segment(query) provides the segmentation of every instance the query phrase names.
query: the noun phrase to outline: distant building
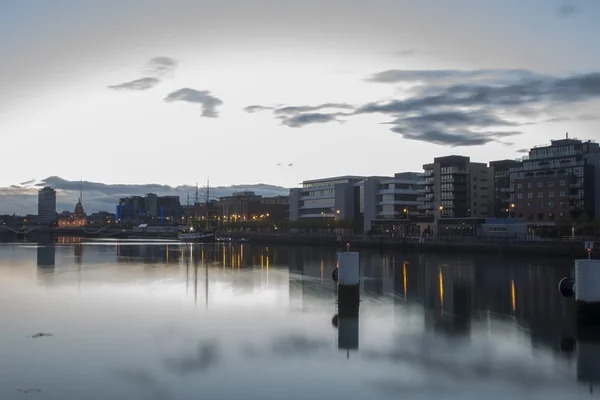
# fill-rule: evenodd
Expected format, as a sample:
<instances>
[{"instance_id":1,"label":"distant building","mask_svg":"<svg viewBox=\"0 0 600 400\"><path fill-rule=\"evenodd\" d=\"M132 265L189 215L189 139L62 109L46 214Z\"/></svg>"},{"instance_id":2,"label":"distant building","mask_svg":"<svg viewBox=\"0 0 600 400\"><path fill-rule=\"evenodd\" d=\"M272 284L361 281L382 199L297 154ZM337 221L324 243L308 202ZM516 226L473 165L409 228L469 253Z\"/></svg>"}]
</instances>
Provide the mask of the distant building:
<instances>
[{"instance_id":1,"label":"distant building","mask_svg":"<svg viewBox=\"0 0 600 400\"><path fill-rule=\"evenodd\" d=\"M38 193L38 223L43 224L51 224L56 223L57 218L56 207L56 191L50 187L43 187Z\"/></svg>"},{"instance_id":2,"label":"distant building","mask_svg":"<svg viewBox=\"0 0 600 400\"><path fill-rule=\"evenodd\" d=\"M394 177L370 177L356 184L359 188L359 210L363 216L364 232L370 232L374 233L389 232L408 235L418 233L417 223L419 212L420 199L423 195L424 179L424 173L408 172L394 174Z\"/></svg>"},{"instance_id":3,"label":"distant building","mask_svg":"<svg viewBox=\"0 0 600 400\"><path fill-rule=\"evenodd\" d=\"M289 219L293 221L297 220L312 219L330 219L339 218L349 220L354 219L358 214L358 201L355 201L355 184L366 179L366 177L356 176L341 176L337 177L326 178L304 181L301 188L295 188L290 190L289 204Z\"/></svg>"},{"instance_id":4,"label":"distant building","mask_svg":"<svg viewBox=\"0 0 600 400\"><path fill-rule=\"evenodd\" d=\"M142 196L132 196L121 198L116 208L116 215L118 220L123 220L154 219L172 221L180 218L183 214L179 196L158 196L152 193Z\"/></svg>"},{"instance_id":5,"label":"distant building","mask_svg":"<svg viewBox=\"0 0 600 400\"><path fill-rule=\"evenodd\" d=\"M444 157L435 158L433 163L423 165L425 181L423 204L421 210L421 218L432 217L436 219L441 218L464 218L471 217L486 218L489 213L488 208L491 204L490 197L493 192L493 181L487 164L471 162L469 157L452 155Z\"/></svg>"},{"instance_id":6,"label":"distant building","mask_svg":"<svg viewBox=\"0 0 600 400\"><path fill-rule=\"evenodd\" d=\"M488 210L491 217L502 218L508 218L511 214L510 183L510 176L509 172L511 168L517 168L521 166L521 162L516 160L498 160L498 161L489 162L490 174L493 178L493 192L490 193L491 199L491 207L488 206Z\"/></svg>"},{"instance_id":7,"label":"distant building","mask_svg":"<svg viewBox=\"0 0 600 400\"><path fill-rule=\"evenodd\" d=\"M251 191L234 192L231 196L219 197L219 203L221 208L222 216L225 221L238 221L265 220L280 221L288 218L289 196L283 196L265 197L258 195Z\"/></svg>"},{"instance_id":8,"label":"distant building","mask_svg":"<svg viewBox=\"0 0 600 400\"><path fill-rule=\"evenodd\" d=\"M83 206L82 202L83 196L83 191L81 188L80 192L80 196L73 213L63 213L59 216L58 221L58 226L63 228L72 227L81 227L87 225L87 220L85 212Z\"/></svg>"},{"instance_id":9,"label":"distant building","mask_svg":"<svg viewBox=\"0 0 600 400\"><path fill-rule=\"evenodd\" d=\"M529 156L524 158L521 166L510 170L510 190L511 206L513 216L526 219L530 223L553 225L559 218L566 218L575 219L583 215L593 218L598 216L600 201L600 185L596 184L600 174L600 149L598 143L567 138L559 140L553 140L550 145L535 147L530 150Z\"/></svg>"}]
</instances>

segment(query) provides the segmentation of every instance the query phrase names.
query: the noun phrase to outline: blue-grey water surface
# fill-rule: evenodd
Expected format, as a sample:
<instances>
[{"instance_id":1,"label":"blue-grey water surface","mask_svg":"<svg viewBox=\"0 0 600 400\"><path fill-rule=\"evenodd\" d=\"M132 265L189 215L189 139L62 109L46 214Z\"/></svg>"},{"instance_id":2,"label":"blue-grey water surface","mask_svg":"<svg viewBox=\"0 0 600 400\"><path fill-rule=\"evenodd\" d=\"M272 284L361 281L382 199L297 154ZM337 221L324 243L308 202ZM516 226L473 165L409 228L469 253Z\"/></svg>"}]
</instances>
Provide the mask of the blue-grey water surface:
<instances>
[{"instance_id":1,"label":"blue-grey water surface","mask_svg":"<svg viewBox=\"0 0 600 400\"><path fill-rule=\"evenodd\" d=\"M96 241L63 238L57 244L13 243L0 245L0 399L210 399L460 399L564 399L600 397L593 385L600 376L600 352L592 334L584 341L575 328L573 301L558 296L557 281L570 273L571 260L489 256L361 252L361 300L358 319L337 317L336 290L331 274L336 262L336 249L326 249L213 244L204 246L162 242ZM53 336L31 337L44 332Z\"/></svg>"}]
</instances>

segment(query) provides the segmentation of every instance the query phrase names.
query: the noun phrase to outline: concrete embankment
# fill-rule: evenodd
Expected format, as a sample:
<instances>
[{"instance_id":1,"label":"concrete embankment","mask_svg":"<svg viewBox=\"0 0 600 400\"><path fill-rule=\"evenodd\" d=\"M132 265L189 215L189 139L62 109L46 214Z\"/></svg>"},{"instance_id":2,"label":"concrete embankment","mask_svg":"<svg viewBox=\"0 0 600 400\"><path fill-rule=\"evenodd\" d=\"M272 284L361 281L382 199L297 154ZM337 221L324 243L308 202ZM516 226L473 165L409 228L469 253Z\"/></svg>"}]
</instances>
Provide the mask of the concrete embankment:
<instances>
[{"instance_id":1,"label":"concrete embankment","mask_svg":"<svg viewBox=\"0 0 600 400\"><path fill-rule=\"evenodd\" d=\"M574 257L583 258L587 257L587 251L584 247L583 242L565 241L521 241L496 239L488 240L473 238L464 239L458 238L450 238L444 239L426 238L422 244L416 239L409 239L385 237L358 237L344 238L340 241L336 236L322 235L290 234L278 234L254 232L238 232L231 233L231 237L244 237L250 239L254 244L293 245L333 247L345 247L348 242L352 248L391 249L426 252L471 253L512 254ZM600 256L600 250L594 249L591 257Z\"/></svg>"}]
</instances>

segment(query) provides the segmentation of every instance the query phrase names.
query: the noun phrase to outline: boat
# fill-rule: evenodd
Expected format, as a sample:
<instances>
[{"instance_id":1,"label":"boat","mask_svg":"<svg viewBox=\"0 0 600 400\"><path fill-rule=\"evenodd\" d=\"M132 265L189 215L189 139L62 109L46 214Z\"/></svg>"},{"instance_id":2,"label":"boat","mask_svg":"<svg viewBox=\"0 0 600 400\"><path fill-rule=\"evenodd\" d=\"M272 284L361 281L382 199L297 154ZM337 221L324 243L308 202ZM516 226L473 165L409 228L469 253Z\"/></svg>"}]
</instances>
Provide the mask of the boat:
<instances>
[{"instance_id":1,"label":"boat","mask_svg":"<svg viewBox=\"0 0 600 400\"><path fill-rule=\"evenodd\" d=\"M206 243L210 243L215 241L215 231L198 231L188 230L190 231L178 232L178 238L180 241L187 242Z\"/></svg>"},{"instance_id":2,"label":"boat","mask_svg":"<svg viewBox=\"0 0 600 400\"><path fill-rule=\"evenodd\" d=\"M211 225L207 214L201 218L206 225L204 229L200 228L201 223L196 209L193 218L188 214L188 226L179 232L177 236L180 241L184 242L207 243L211 243L216 241L216 230ZM206 205L208 205L210 198L209 189L210 187L208 182L207 184L206 201ZM199 204L198 193L198 186L196 183L196 199L194 203L194 208ZM188 211L189 209L189 194L188 196Z\"/></svg>"}]
</instances>

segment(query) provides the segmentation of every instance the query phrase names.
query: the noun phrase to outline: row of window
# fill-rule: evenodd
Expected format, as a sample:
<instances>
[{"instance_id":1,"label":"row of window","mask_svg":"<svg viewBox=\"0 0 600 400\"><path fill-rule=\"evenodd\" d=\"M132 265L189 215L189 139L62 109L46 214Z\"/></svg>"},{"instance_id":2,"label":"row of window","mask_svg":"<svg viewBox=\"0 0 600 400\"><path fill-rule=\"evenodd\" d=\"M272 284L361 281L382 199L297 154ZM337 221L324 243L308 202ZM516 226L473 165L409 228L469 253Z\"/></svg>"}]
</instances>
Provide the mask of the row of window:
<instances>
[{"instance_id":1,"label":"row of window","mask_svg":"<svg viewBox=\"0 0 600 400\"><path fill-rule=\"evenodd\" d=\"M552 201L548 202L541 202L538 204L538 208L554 208L556 204ZM565 202L559 202L558 204L560 208L567 208L567 203ZM525 208L530 209L534 208L533 207L533 203L529 202L528 201ZM516 206L517 209L521 208L521 204L519 202Z\"/></svg>"},{"instance_id":2,"label":"row of window","mask_svg":"<svg viewBox=\"0 0 600 400\"><path fill-rule=\"evenodd\" d=\"M548 191L547 193L547 197L552 198L556 197L555 196L555 192L553 191ZM558 197L564 197L568 196L566 191L561 191L559 192L558 193ZM537 198L542 198L546 197L546 193L542 192L538 192L537 194ZM518 192L520 193L516 193L516 197L519 201L523 199L523 193ZM530 192L526 194L528 199L532 199L533 198L533 194L534 193Z\"/></svg>"},{"instance_id":3,"label":"row of window","mask_svg":"<svg viewBox=\"0 0 600 400\"><path fill-rule=\"evenodd\" d=\"M543 181L539 181L536 186L539 188L543 188L544 187L544 183ZM547 187L554 187L554 180L553 182L552 180L547 182ZM566 181L564 180L560 180L559 182L559 186L566 186ZM526 187L530 189L534 187L532 182L528 182ZM516 186L517 189L522 189L523 187L523 183L517 183Z\"/></svg>"}]
</instances>

